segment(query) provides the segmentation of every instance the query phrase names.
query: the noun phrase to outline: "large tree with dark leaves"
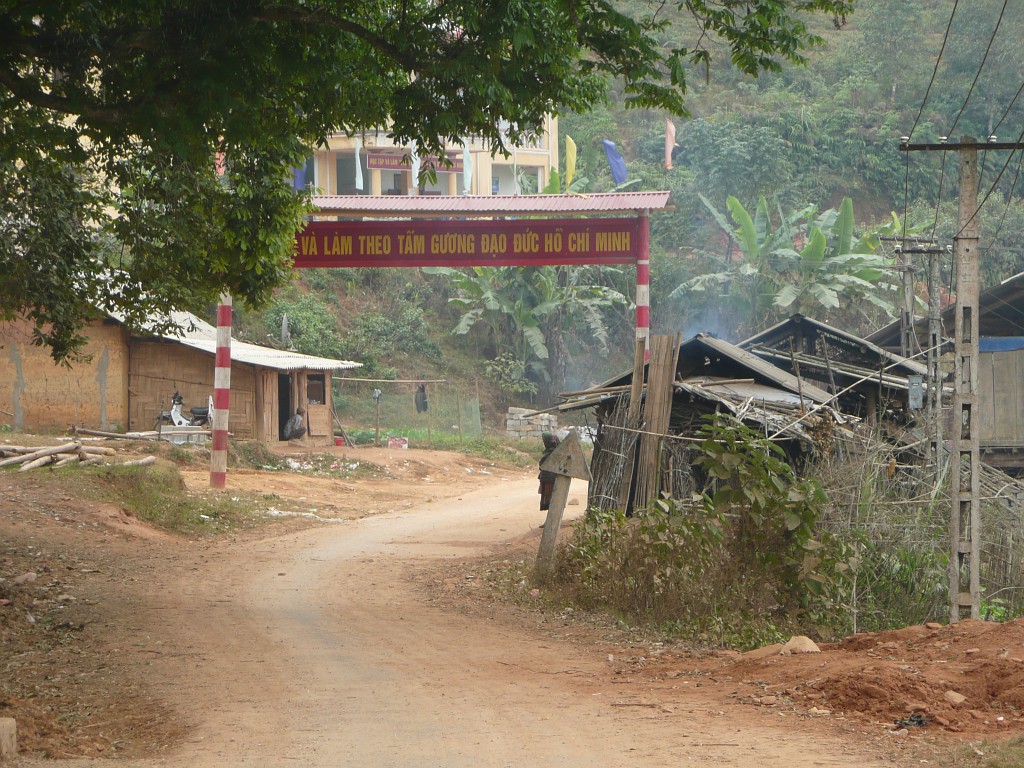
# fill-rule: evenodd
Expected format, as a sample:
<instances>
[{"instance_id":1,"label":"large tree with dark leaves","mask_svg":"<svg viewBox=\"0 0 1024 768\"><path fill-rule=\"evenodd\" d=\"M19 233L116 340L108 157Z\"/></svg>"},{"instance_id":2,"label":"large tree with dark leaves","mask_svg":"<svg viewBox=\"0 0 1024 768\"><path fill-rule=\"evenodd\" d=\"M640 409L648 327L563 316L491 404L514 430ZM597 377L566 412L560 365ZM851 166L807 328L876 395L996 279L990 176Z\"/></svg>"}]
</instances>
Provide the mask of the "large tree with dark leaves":
<instances>
[{"instance_id":1,"label":"large tree with dark leaves","mask_svg":"<svg viewBox=\"0 0 1024 768\"><path fill-rule=\"evenodd\" d=\"M803 60L803 51L821 41L806 27L809 13L846 14L850 0L686 0L677 4L688 22L675 41L692 32L692 43L664 46L664 24L653 14L640 18L620 12L610 0L410 0L343 2L336 0L0 0L0 320L26 314L37 324L37 341L48 346L59 361L81 349L83 327L97 306L120 311L133 326L161 309L201 307L225 290L256 306L288 277L293 237L308 202L288 188L288 171L307 157L310 147L334 130L354 131L386 125L399 143L416 142L424 154L438 151L445 141L480 134L501 150L504 127L510 140L540 128L545 113L562 107L582 111L602 98L610 78L621 78L630 104L683 113L687 68L707 61L712 41L748 74Z\"/></svg>"}]
</instances>

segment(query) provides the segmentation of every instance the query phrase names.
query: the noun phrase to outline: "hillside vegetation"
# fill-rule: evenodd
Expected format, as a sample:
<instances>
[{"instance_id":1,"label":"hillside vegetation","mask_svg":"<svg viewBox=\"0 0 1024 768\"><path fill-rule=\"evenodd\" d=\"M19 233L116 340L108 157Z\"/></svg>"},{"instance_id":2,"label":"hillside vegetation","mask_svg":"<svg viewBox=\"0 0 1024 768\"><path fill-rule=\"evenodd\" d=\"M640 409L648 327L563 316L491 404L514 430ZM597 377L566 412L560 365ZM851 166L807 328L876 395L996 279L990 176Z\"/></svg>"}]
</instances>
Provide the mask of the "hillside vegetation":
<instances>
[{"instance_id":1,"label":"hillside vegetation","mask_svg":"<svg viewBox=\"0 0 1024 768\"><path fill-rule=\"evenodd\" d=\"M689 119L678 120L672 171L663 167L665 113L623 109L621 93L591 114L561 113L560 141L572 136L579 150L573 191L605 192L613 188L601 140L612 139L626 157L633 189L671 189L676 209L652 216L652 321L654 333L709 331L735 340L798 309L863 334L889 319L896 301L890 265L891 247L874 236L911 231L948 245L955 231L957 158L939 153L900 153L898 137L913 134L914 142L934 142L946 134L1014 139L1022 124L1024 101L1013 98L1024 79L1024 62L1013 49L1024 32L1024 17L1004 14L998 0L977 0L950 21L950 4L933 0L863 0L848 19L814 21L827 44L810 52L810 65L751 79L717 56L701 81L690 81ZM443 378L481 398L485 413L495 417L509 404L550 405L556 392L592 384L629 366L633 329L633 268L571 268L444 270L322 270L305 272L262 313L241 315L238 330L247 339L365 363L359 375L375 378ZM980 215L984 283L990 285L1023 269L1024 207L1017 179L1018 156L982 152L981 194L989 197ZM751 246L738 235L745 214L765 237ZM856 222L850 237L838 225L847 214ZM671 25L678 37L688 33L685 23ZM631 2L633 12L642 13L647 4ZM290 339L281 337L286 314ZM971 88L983 57L986 65Z\"/></svg>"}]
</instances>

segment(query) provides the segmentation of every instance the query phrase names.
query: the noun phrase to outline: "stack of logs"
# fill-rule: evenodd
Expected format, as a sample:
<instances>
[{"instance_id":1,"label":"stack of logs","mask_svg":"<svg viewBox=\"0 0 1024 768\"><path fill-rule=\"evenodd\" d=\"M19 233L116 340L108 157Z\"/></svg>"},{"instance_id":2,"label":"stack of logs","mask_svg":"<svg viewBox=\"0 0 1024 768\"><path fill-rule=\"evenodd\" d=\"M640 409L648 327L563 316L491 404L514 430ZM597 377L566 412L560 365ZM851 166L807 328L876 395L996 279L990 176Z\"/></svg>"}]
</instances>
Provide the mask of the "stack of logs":
<instances>
[{"instance_id":1,"label":"stack of logs","mask_svg":"<svg viewBox=\"0 0 1024 768\"><path fill-rule=\"evenodd\" d=\"M116 455L116 450L104 446L83 445L79 440L48 447L34 447L7 445L0 445L0 468L9 466L20 465L19 471L25 471L49 465L62 466L71 464L80 465L111 465L110 458ZM141 459L118 463L117 466L145 466L156 462L156 456L148 456Z\"/></svg>"}]
</instances>

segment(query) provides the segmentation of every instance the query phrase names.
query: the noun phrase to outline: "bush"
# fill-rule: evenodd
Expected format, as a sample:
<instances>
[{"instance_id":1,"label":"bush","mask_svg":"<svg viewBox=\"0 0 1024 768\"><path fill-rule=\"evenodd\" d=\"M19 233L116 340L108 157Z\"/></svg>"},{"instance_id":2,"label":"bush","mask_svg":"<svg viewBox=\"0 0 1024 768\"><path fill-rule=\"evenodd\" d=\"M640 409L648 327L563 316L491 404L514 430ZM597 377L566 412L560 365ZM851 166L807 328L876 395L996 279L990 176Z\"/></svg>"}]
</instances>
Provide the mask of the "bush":
<instances>
[{"instance_id":1,"label":"bush","mask_svg":"<svg viewBox=\"0 0 1024 768\"><path fill-rule=\"evenodd\" d=\"M423 317L423 309L412 305L402 307L392 314L384 314L373 312L361 313L354 318L352 328L345 336L343 342L345 352L353 359L362 361L388 358L396 354L421 355L432 360L441 360L441 351L437 344L429 338L428 329Z\"/></svg>"},{"instance_id":2,"label":"bush","mask_svg":"<svg viewBox=\"0 0 1024 768\"><path fill-rule=\"evenodd\" d=\"M337 320L320 300L313 295L307 294L294 301L280 301L264 313L263 321L275 337L279 336L284 315L288 316L288 327L290 338L290 347L304 354L336 359L341 357L341 342L339 337Z\"/></svg>"},{"instance_id":3,"label":"bush","mask_svg":"<svg viewBox=\"0 0 1024 768\"><path fill-rule=\"evenodd\" d=\"M589 512L560 556L556 572L557 585L589 608L603 608L635 622L649 622L702 641L747 647L778 639L783 631L800 627L814 634L813 625L834 603L836 593L849 577L850 565L844 559L846 551L830 538L822 541L814 537L815 523L827 498L818 481L798 478L780 448L729 416L715 415L703 429L697 464L707 473L708 488L690 501L659 500L629 519L621 511Z\"/></svg>"}]
</instances>

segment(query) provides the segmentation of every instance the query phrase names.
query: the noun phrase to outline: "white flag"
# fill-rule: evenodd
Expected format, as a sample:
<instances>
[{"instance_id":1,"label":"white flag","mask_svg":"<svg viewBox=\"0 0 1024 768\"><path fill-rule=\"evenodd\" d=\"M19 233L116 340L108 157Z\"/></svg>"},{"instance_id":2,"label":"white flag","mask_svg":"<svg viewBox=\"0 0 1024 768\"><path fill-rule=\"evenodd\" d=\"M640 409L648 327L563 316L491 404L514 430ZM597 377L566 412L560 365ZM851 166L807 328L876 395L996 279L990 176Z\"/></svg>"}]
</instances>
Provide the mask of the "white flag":
<instances>
[{"instance_id":1,"label":"white flag","mask_svg":"<svg viewBox=\"0 0 1024 768\"><path fill-rule=\"evenodd\" d=\"M473 162L472 155L466 143L463 143L463 163L464 167L463 174L463 194L468 195L472 193Z\"/></svg>"},{"instance_id":2,"label":"white flag","mask_svg":"<svg viewBox=\"0 0 1024 768\"><path fill-rule=\"evenodd\" d=\"M411 150L411 183L409 191L410 196L417 193L419 185L419 180L421 161L414 147Z\"/></svg>"},{"instance_id":3,"label":"white flag","mask_svg":"<svg viewBox=\"0 0 1024 768\"><path fill-rule=\"evenodd\" d=\"M355 186L358 191L363 191L364 187L363 177L360 157L360 153L362 148L361 140L357 137L355 140Z\"/></svg>"}]
</instances>

